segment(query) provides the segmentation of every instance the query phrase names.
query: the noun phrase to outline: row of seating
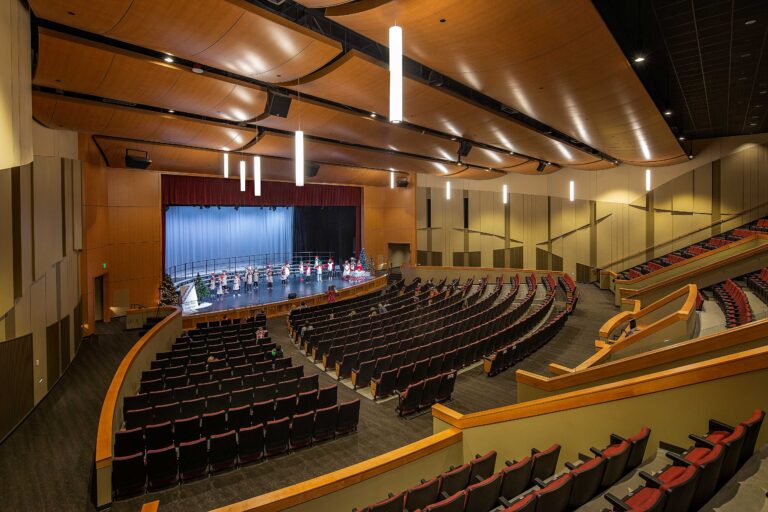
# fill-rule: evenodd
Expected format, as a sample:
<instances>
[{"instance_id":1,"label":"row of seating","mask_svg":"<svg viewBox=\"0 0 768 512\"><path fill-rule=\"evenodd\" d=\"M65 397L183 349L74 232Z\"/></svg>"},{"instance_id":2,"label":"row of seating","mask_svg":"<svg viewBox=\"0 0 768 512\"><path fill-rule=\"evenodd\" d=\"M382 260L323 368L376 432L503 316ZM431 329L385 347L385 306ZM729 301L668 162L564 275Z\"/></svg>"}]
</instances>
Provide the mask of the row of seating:
<instances>
[{"instance_id":1,"label":"row of seating","mask_svg":"<svg viewBox=\"0 0 768 512\"><path fill-rule=\"evenodd\" d=\"M396 409L401 417L430 407L436 403L441 403L450 400L455 384L457 373L454 371L415 382L407 386L405 390L401 392L397 391L398 395L398 404Z\"/></svg>"},{"instance_id":2,"label":"row of seating","mask_svg":"<svg viewBox=\"0 0 768 512\"><path fill-rule=\"evenodd\" d=\"M261 334L251 335L242 338L236 335L232 337L209 339L194 339L185 335L178 337L171 347L171 353L184 352L194 352L198 350L216 350L209 347L221 344L225 347L239 348L246 348L255 344L260 344L269 343L272 341L267 331L262 331Z\"/></svg>"},{"instance_id":3,"label":"row of seating","mask_svg":"<svg viewBox=\"0 0 768 512\"><path fill-rule=\"evenodd\" d=\"M678 448L666 455L672 463L653 475L641 471L639 475L644 481L644 485L632 491L626 496L620 499L609 493L604 497L613 505L613 511L654 512L699 510L736 472L751 456L765 415L764 411L756 410L750 418L734 427L710 419L708 433L704 436L692 435L688 436L695 444L687 449Z\"/></svg>"},{"instance_id":4,"label":"row of seating","mask_svg":"<svg viewBox=\"0 0 768 512\"><path fill-rule=\"evenodd\" d=\"M203 338L211 335L222 334L222 335L243 332L253 332L259 327L266 327L266 316L261 313L248 318L238 319L226 319L197 323L195 329L188 331L189 336L196 339Z\"/></svg>"},{"instance_id":5,"label":"row of seating","mask_svg":"<svg viewBox=\"0 0 768 512\"><path fill-rule=\"evenodd\" d=\"M193 353L165 352L158 353L155 359L151 362L150 369L164 368L171 366L184 366L208 362L209 358L230 361L230 364L252 364L273 358L273 350L278 351L278 357L282 357L281 351L274 342L264 343L257 342L252 345L243 347L216 347L212 350L208 349L197 350Z\"/></svg>"},{"instance_id":6,"label":"row of seating","mask_svg":"<svg viewBox=\"0 0 768 512\"><path fill-rule=\"evenodd\" d=\"M112 479L114 498L119 499L184 482L281 454L356 431L359 420L359 399L313 412L305 413L230 430L193 440L180 442L177 446L172 440L162 448L136 452L129 455L112 457Z\"/></svg>"},{"instance_id":7,"label":"row of seating","mask_svg":"<svg viewBox=\"0 0 768 512\"><path fill-rule=\"evenodd\" d=\"M726 327L730 328L748 323L752 321L752 311L747 297L741 287L732 280L730 278L724 282L712 286L711 289L716 301L723 311L726 319Z\"/></svg>"},{"instance_id":8,"label":"row of seating","mask_svg":"<svg viewBox=\"0 0 768 512\"><path fill-rule=\"evenodd\" d=\"M768 267L765 267L757 272L752 273L745 276L745 280L749 289L759 297L764 303L768 304ZM767 225L766 229L768 229Z\"/></svg>"},{"instance_id":9,"label":"row of seating","mask_svg":"<svg viewBox=\"0 0 768 512\"><path fill-rule=\"evenodd\" d=\"M205 372L226 375L228 371L230 376L238 375L243 376L253 373L263 373L275 369L284 369L290 366L291 360L275 350L267 348L267 352L254 354L222 353L220 357L207 358L200 362L188 362L184 364L167 365L159 367L152 367L148 370L142 371L141 382L153 382L159 380L165 383L181 377L188 377ZM177 387L172 385L164 387Z\"/></svg>"},{"instance_id":10,"label":"row of seating","mask_svg":"<svg viewBox=\"0 0 768 512\"><path fill-rule=\"evenodd\" d=\"M648 261L625 270L617 274L617 279L629 280L637 278L690 258L724 246L748 236L752 235L756 232L768 232L768 219L763 218L706 240Z\"/></svg>"}]
</instances>

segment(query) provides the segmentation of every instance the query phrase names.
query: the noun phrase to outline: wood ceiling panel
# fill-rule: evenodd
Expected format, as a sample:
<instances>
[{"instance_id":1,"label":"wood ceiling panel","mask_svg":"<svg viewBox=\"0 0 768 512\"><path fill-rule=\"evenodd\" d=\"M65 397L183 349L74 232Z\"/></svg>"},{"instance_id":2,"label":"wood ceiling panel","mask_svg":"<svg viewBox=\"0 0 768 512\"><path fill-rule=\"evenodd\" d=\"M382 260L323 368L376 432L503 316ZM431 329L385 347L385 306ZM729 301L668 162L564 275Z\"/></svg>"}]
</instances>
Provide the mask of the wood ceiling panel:
<instances>
[{"instance_id":1,"label":"wood ceiling panel","mask_svg":"<svg viewBox=\"0 0 768 512\"><path fill-rule=\"evenodd\" d=\"M97 142L106 156L108 166L120 168L124 167L124 155L127 148L146 151L152 161L148 169L157 171L190 174L201 174L211 176L222 176L222 152L116 139L97 137ZM307 183L323 183L389 186L389 172L347 167L321 165L317 176L304 178ZM262 161L262 180L293 182L293 161L264 157ZM237 155L231 155L230 164L235 170L239 167ZM252 178L252 171L250 157L248 157L249 182ZM238 179L234 172L231 179Z\"/></svg>"},{"instance_id":2,"label":"wood ceiling panel","mask_svg":"<svg viewBox=\"0 0 768 512\"><path fill-rule=\"evenodd\" d=\"M245 1L197 0L191 9L188 2L177 0L135 0L126 3L110 2L91 12L91 4L82 3L82 12L74 16L66 14L66 2L34 0L33 7L42 17L123 41L153 49L267 82L276 82L300 78L322 67L341 52L341 44L280 18ZM50 3L57 4L57 8L49 8Z\"/></svg>"},{"instance_id":3,"label":"wood ceiling panel","mask_svg":"<svg viewBox=\"0 0 768 512\"><path fill-rule=\"evenodd\" d=\"M404 117L406 121L440 131L550 161L568 165L595 162L597 158L565 144L561 143L510 120L501 117L483 108L469 103L457 97L407 77L404 81ZM302 92L377 113L388 113L388 72L384 67L358 52L352 51L321 72L303 79L300 85L284 84Z\"/></svg>"},{"instance_id":4,"label":"wood ceiling panel","mask_svg":"<svg viewBox=\"0 0 768 512\"><path fill-rule=\"evenodd\" d=\"M193 145L208 148L233 150L244 145L255 137L255 131L226 126L221 126L172 115L138 111L120 107L52 96L39 93L33 93L33 112L36 118L43 122L43 118L48 118L46 125L53 128L64 128L80 132L177 144ZM55 102L50 115L50 101Z\"/></svg>"},{"instance_id":5,"label":"wood ceiling panel","mask_svg":"<svg viewBox=\"0 0 768 512\"><path fill-rule=\"evenodd\" d=\"M291 104L288 119L271 116L259 121L258 125L284 130L294 131L298 129L300 119L302 130L311 135L353 143L366 145L442 159L456 159L458 143L451 140L422 133L355 113L333 109L305 101L294 100Z\"/></svg>"},{"instance_id":6,"label":"wood ceiling panel","mask_svg":"<svg viewBox=\"0 0 768 512\"><path fill-rule=\"evenodd\" d=\"M486 94L594 147L629 163L664 165L684 155L674 136L653 103L594 7L589 0L554 0L544 8L537 0L486 0L480 9L473 1L449 0L438 2L412 2L394 0L390 2L364 2L329 9L325 14L349 28L383 44L387 44L387 29L396 20L404 29L404 51L407 56ZM503 44L487 34L504 34Z\"/></svg>"},{"instance_id":7,"label":"wood ceiling panel","mask_svg":"<svg viewBox=\"0 0 768 512\"><path fill-rule=\"evenodd\" d=\"M350 3L355 0L295 0L300 4L308 8L324 8L336 6L345 4Z\"/></svg>"},{"instance_id":8,"label":"wood ceiling panel","mask_svg":"<svg viewBox=\"0 0 768 512\"><path fill-rule=\"evenodd\" d=\"M34 84L54 88L193 113L229 120L241 121L253 118L263 113L267 95L261 90L232 83L204 75L197 75L185 69L163 62L114 52L65 37L43 29L40 34L40 55L34 80Z\"/></svg>"},{"instance_id":9,"label":"wood ceiling panel","mask_svg":"<svg viewBox=\"0 0 768 512\"><path fill-rule=\"evenodd\" d=\"M461 158L463 162L484 167L490 167L498 169L512 167L528 162L528 160L518 156L514 156L509 154L478 147L473 147L467 156Z\"/></svg>"},{"instance_id":10,"label":"wood ceiling panel","mask_svg":"<svg viewBox=\"0 0 768 512\"><path fill-rule=\"evenodd\" d=\"M91 0L30 0L29 3L36 16L72 26L94 33L104 33L116 25L132 4L132 0L100 0L95 2Z\"/></svg>"}]
</instances>

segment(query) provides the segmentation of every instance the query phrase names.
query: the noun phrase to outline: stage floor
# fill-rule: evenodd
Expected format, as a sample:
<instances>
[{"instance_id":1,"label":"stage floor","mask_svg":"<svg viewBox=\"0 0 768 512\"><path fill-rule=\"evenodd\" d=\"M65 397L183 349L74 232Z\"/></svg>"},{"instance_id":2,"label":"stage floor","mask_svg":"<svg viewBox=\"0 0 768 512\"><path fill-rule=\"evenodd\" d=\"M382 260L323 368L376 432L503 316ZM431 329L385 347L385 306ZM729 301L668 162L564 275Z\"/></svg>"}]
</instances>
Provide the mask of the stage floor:
<instances>
[{"instance_id":1,"label":"stage floor","mask_svg":"<svg viewBox=\"0 0 768 512\"><path fill-rule=\"evenodd\" d=\"M296 293L297 298L326 293L329 285L334 285L339 290L361 284L372 279L371 277L353 282L344 280L339 277L318 282L314 275L309 282L302 282L297 278L290 277L286 285L281 284L280 280L276 279L271 290L267 288L266 282L262 280L259 286L249 293L243 291L238 295L233 294L231 290L220 299L215 296L200 300L201 303L212 303L208 306L199 308L184 315L192 315L241 308L251 306L256 308L261 305L288 300L289 293Z\"/></svg>"}]
</instances>

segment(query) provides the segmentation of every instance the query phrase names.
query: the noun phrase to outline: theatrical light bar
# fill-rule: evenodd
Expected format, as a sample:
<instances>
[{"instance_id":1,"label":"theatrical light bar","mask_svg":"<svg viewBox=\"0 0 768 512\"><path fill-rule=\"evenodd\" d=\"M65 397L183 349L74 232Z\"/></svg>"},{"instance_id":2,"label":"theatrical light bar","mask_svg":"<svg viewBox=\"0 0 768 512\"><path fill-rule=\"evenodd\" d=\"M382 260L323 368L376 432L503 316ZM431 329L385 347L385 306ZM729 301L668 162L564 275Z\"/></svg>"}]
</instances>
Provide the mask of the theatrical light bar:
<instances>
[{"instance_id":1,"label":"theatrical light bar","mask_svg":"<svg viewBox=\"0 0 768 512\"><path fill-rule=\"evenodd\" d=\"M395 188L395 175L394 171L390 171L390 181L389 179L390 184L390 188L393 189Z\"/></svg>"},{"instance_id":2,"label":"theatrical light bar","mask_svg":"<svg viewBox=\"0 0 768 512\"><path fill-rule=\"evenodd\" d=\"M259 156L254 156L253 159L254 186L254 196L261 196L261 160Z\"/></svg>"},{"instance_id":3,"label":"theatrical light bar","mask_svg":"<svg viewBox=\"0 0 768 512\"><path fill-rule=\"evenodd\" d=\"M295 182L296 186L304 186L304 135L303 131L295 131Z\"/></svg>"},{"instance_id":4,"label":"theatrical light bar","mask_svg":"<svg viewBox=\"0 0 768 512\"><path fill-rule=\"evenodd\" d=\"M402 28L396 25L389 28L389 76L390 80L389 117L390 122L395 123L399 123L403 121L402 108L403 97L402 78Z\"/></svg>"},{"instance_id":5,"label":"theatrical light bar","mask_svg":"<svg viewBox=\"0 0 768 512\"><path fill-rule=\"evenodd\" d=\"M224 152L223 157L223 173L225 178L229 178L229 163L228 152Z\"/></svg>"},{"instance_id":6,"label":"theatrical light bar","mask_svg":"<svg viewBox=\"0 0 768 512\"><path fill-rule=\"evenodd\" d=\"M502 190L503 200L503 204L508 204L508 185L506 184L504 184Z\"/></svg>"},{"instance_id":7,"label":"theatrical light bar","mask_svg":"<svg viewBox=\"0 0 768 512\"><path fill-rule=\"evenodd\" d=\"M645 189L647 192L651 191L651 171L650 169L646 169L645 174Z\"/></svg>"},{"instance_id":8,"label":"theatrical light bar","mask_svg":"<svg viewBox=\"0 0 768 512\"><path fill-rule=\"evenodd\" d=\"M575 199L575 184L573 180L572 179L569 183L569 199L572 203Z\"/></svg>"},{"instance_id":9,"label":"theatrical light bar","mask_svg":"<svg viewBox=\"0 0 768 512\"><path fill-rule=\"evenodd\" d=\"M451 183L452 182L448 181L446 183L446 199L449 200L451 199Z\"/></svg>"},{"instance_id":10,"label":"theatrical light bar","mask_svg":"<svg viewBox=\"0 0 768 512\"><path fill-rule=\"evenodd\" d=\"M241 159L239 168L240 182L240 188L241 192L245 192L246 190L246 164L244 160L242 160Z\"/></svg>"}]
</instances>

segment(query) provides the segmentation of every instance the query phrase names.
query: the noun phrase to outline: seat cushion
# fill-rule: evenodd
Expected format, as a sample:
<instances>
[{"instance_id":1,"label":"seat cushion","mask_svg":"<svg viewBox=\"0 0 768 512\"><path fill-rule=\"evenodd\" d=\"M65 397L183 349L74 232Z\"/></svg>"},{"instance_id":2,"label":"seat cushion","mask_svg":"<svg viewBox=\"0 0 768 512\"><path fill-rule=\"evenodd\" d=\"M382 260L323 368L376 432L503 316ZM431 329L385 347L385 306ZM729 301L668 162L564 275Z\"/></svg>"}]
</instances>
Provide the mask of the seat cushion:
<instances>
[{"instance_id":1,"label":"seat cushion","mask_svg":"<svg viewBox=\"0 0 768 512\"><path fill-rule=\"evenodd\" d=\"M625 501L627 505L631 506L633 509L644 510L653 506L660 498L662 492L658 489L643 487Z\"/></svg>"},{"instance_id":2,"label":"seat cushion","mask_svg":"<svg viewBox=\"0 0 768 512\"><path fill-rule=\"evenodd\" d=\"M612 457L617 455L629 448L629 443L625 441L621 441L623 442L611 445L603 451L603 457Z\"/></svg>"}]
</instances>

